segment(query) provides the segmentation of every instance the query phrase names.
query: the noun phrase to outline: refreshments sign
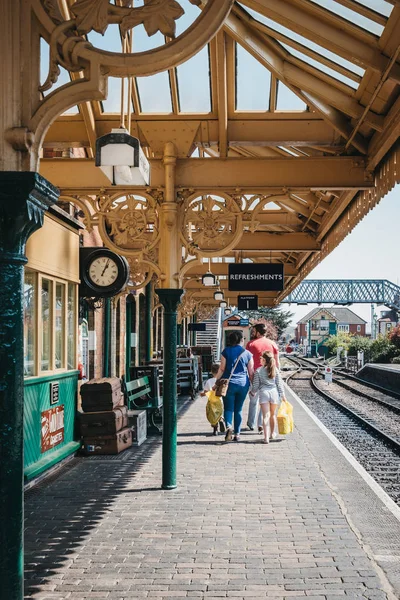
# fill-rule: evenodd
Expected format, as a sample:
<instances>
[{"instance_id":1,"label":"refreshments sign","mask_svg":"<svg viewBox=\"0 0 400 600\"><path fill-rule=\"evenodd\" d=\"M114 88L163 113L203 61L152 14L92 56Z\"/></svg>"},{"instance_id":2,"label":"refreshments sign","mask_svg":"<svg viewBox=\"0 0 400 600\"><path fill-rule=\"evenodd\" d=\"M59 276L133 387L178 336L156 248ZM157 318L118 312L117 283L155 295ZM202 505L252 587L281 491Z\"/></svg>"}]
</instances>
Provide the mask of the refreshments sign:
<instances>
[{"instance_id":1,"label":"refreshments sign","mask_svg":"<svg viewBox=\"0 0 400 600\"><path fill-rule=\"evenodd\" d=\"M241 263L243 264L230 263L228 266L228 287L229 291L279 291L283 290L284 284L284 269L283 264L279 264L267 263L263 264L259 263Z\"/></svg>"}]
</instances>

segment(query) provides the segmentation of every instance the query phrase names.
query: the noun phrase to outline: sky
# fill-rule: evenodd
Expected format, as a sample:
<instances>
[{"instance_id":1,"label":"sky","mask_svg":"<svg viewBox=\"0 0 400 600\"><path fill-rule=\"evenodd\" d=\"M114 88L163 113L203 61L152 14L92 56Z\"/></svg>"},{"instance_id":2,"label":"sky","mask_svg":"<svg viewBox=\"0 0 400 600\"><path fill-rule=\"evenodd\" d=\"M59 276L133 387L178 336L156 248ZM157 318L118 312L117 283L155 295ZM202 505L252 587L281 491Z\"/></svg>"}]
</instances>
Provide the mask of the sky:
<instances>
[{"instance_id":1,"label":"sky","mask_svg":"<svg viewBox=\"0 0 400 600\"><path fill-rule=\"evenodd\" d=\"M400 286L400 248L399 244L400 232L400 183L381 200L379 204L369 213L329 256L324 259L307 277L307 279L386 279ZM294 313L293 324L318 305L314 304L302 306L283 304L283 308L288 308ZM370 324L371 304L354 304L348 307ZM379 306L374 310L380 317L380 311L385 310L385 306Z\"/></svg>"}]
</instances>

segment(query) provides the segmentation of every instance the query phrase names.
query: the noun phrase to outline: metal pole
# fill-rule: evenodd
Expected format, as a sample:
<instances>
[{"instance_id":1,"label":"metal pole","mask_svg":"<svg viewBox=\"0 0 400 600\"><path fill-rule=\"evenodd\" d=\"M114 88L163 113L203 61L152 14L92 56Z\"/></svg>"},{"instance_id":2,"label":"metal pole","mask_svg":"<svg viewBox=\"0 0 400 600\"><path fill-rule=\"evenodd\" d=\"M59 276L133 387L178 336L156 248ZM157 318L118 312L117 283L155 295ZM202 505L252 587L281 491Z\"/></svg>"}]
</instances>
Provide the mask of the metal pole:
<instances>
[{"instance_id":1,"label":"metal pole","mask_svg":"<svg viewBox=\"0 0 400 600\"><path fill-rule=\"evenodd\" d=\"M111 314L111 299L106 297L104 308L104 334L103 357L103 377L110 377L110 364L109 366L110 358L110 336Z\"/></svg>"},{"instance_id":2,"label":"metal pole","mask_svg":"<svg viewBox=\"0 0 400 600\"><path fill-rule=\"evenodd\" d=\"M177 438L177 355L176 349L177 343L177 309L183 290L181 289L159 289L155 291L164 307L164 367L163 390L163 437L162 444L163 448L162 459L162 489L172 489L176 487L176 460Z\"/></svg>"},{"instance_id":3,"label":"metal pole","mask_svg":"<svg viewBox=\"0 0 400 600\"><path fill-rule=\"evenodd\" d=\"M25 254L25 247L28 237L43 225L44 211L57 200L58 190L37 173L29 172L1 172L0 177L0 258L0 371L2 379L0 386L0 585L0 600L23 600L23 569L24 565L23 546L23 418L24 396L24 349L23 326L23 283L24 265L27 261Z\"/></svg>"},{"instance_id":4,"label":"metal pole","mask_svg":"<svg viewBox=\"0 0 400 600\"><path fill-rule=\"evenodd\" d=\"M145 298L146 302L145 309L145 362L147 363L151 361L152 357L152 350L151 346L152 336L152 282L150 282L146 285L145 292Z\"/></svg>"}]
</instances>

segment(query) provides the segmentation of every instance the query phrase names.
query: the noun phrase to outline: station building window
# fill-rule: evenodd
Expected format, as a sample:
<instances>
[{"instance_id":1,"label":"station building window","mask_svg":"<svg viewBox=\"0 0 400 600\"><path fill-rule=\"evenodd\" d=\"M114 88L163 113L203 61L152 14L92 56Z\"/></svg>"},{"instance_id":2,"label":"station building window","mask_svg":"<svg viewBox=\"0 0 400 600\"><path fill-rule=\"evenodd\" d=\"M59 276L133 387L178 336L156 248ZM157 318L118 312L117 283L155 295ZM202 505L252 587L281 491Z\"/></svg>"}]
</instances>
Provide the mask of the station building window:
<instances>
[{"instance_id":1,"label":"station building window","mask_svg":"<svg viewBox=\"0 0 400 600\"><path fill-rule=\"evenodd\" d=\"M77 287L75 283L68 282L46 276L29 269L25 269L24 286L24 372L26 377L30 377L48 374L56 371L76 369L76 343Z\"/></svg>"},{"instance_id":2,"label":"station building window","mask_svg":"<svg viewBox=\"0 0 400 600\"><path fill-rule=\"evenodd\" d=\"M52 326L52 284L49 279L41 278L40 294L41 312L41 328L42 332L41 341L41 371L47 371L51 370L52 338L51 334Z\"/></svg>"},{"instance_id":3,"label":"station building window","mask_svg":"<svg viewBox=\"0 0 400 600\"><path fill-rule=\"evenodd\" d=\"M349 325L347 324L339 324L338 327L338 332L347 333L349 333Z\"/></svg>"},{"instance_id":4,"label":"station building window","mask_svg":"<svg viewBox=\"0 0 400 600\"><path fill-rule=\"evenodd\" d=\"M35 351L36 341L36 331L35 327L36 315L36 277L35 273L26 270L25 274L23 299L24 307L24 372L25 376L34 376L36 369L36 355Z\"/></svg>"}]
</instances>

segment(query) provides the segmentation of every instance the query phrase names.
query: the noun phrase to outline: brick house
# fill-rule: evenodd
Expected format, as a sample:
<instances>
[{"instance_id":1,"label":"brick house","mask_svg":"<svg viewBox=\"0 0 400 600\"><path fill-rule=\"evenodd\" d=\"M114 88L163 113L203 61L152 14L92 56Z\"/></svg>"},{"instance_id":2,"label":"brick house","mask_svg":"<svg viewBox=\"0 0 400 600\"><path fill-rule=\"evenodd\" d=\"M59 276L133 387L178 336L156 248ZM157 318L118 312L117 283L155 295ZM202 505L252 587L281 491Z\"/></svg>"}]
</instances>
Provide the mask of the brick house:
<instances>
[{"instance_id":1,"label":"brick house","mask_svg":"<svg viewBox=\"0 0 400 600\"><path fill-rule=\"evenodd\" d=\"M318 348L329 337L341 332L361 336L366 336L366 321L361 318L348 308L344 307L333 306L328 308L317 307L311 311L297 323L295 332L296 336L296 342L300 344L314 345Z\"/></svg>"},{"instance_id":2,"label":"brick house","mask_svg":"<svg viewBox=\"0 0 400 600\"><path fill-rule=\"evenodd\" d=\"M393 328L397 326L398 322L398 316L397 311L393 310L386 310L381 312L381 316L377 322L377 331L378 335L386 335Z\"/></svg>"}]
</instances>

